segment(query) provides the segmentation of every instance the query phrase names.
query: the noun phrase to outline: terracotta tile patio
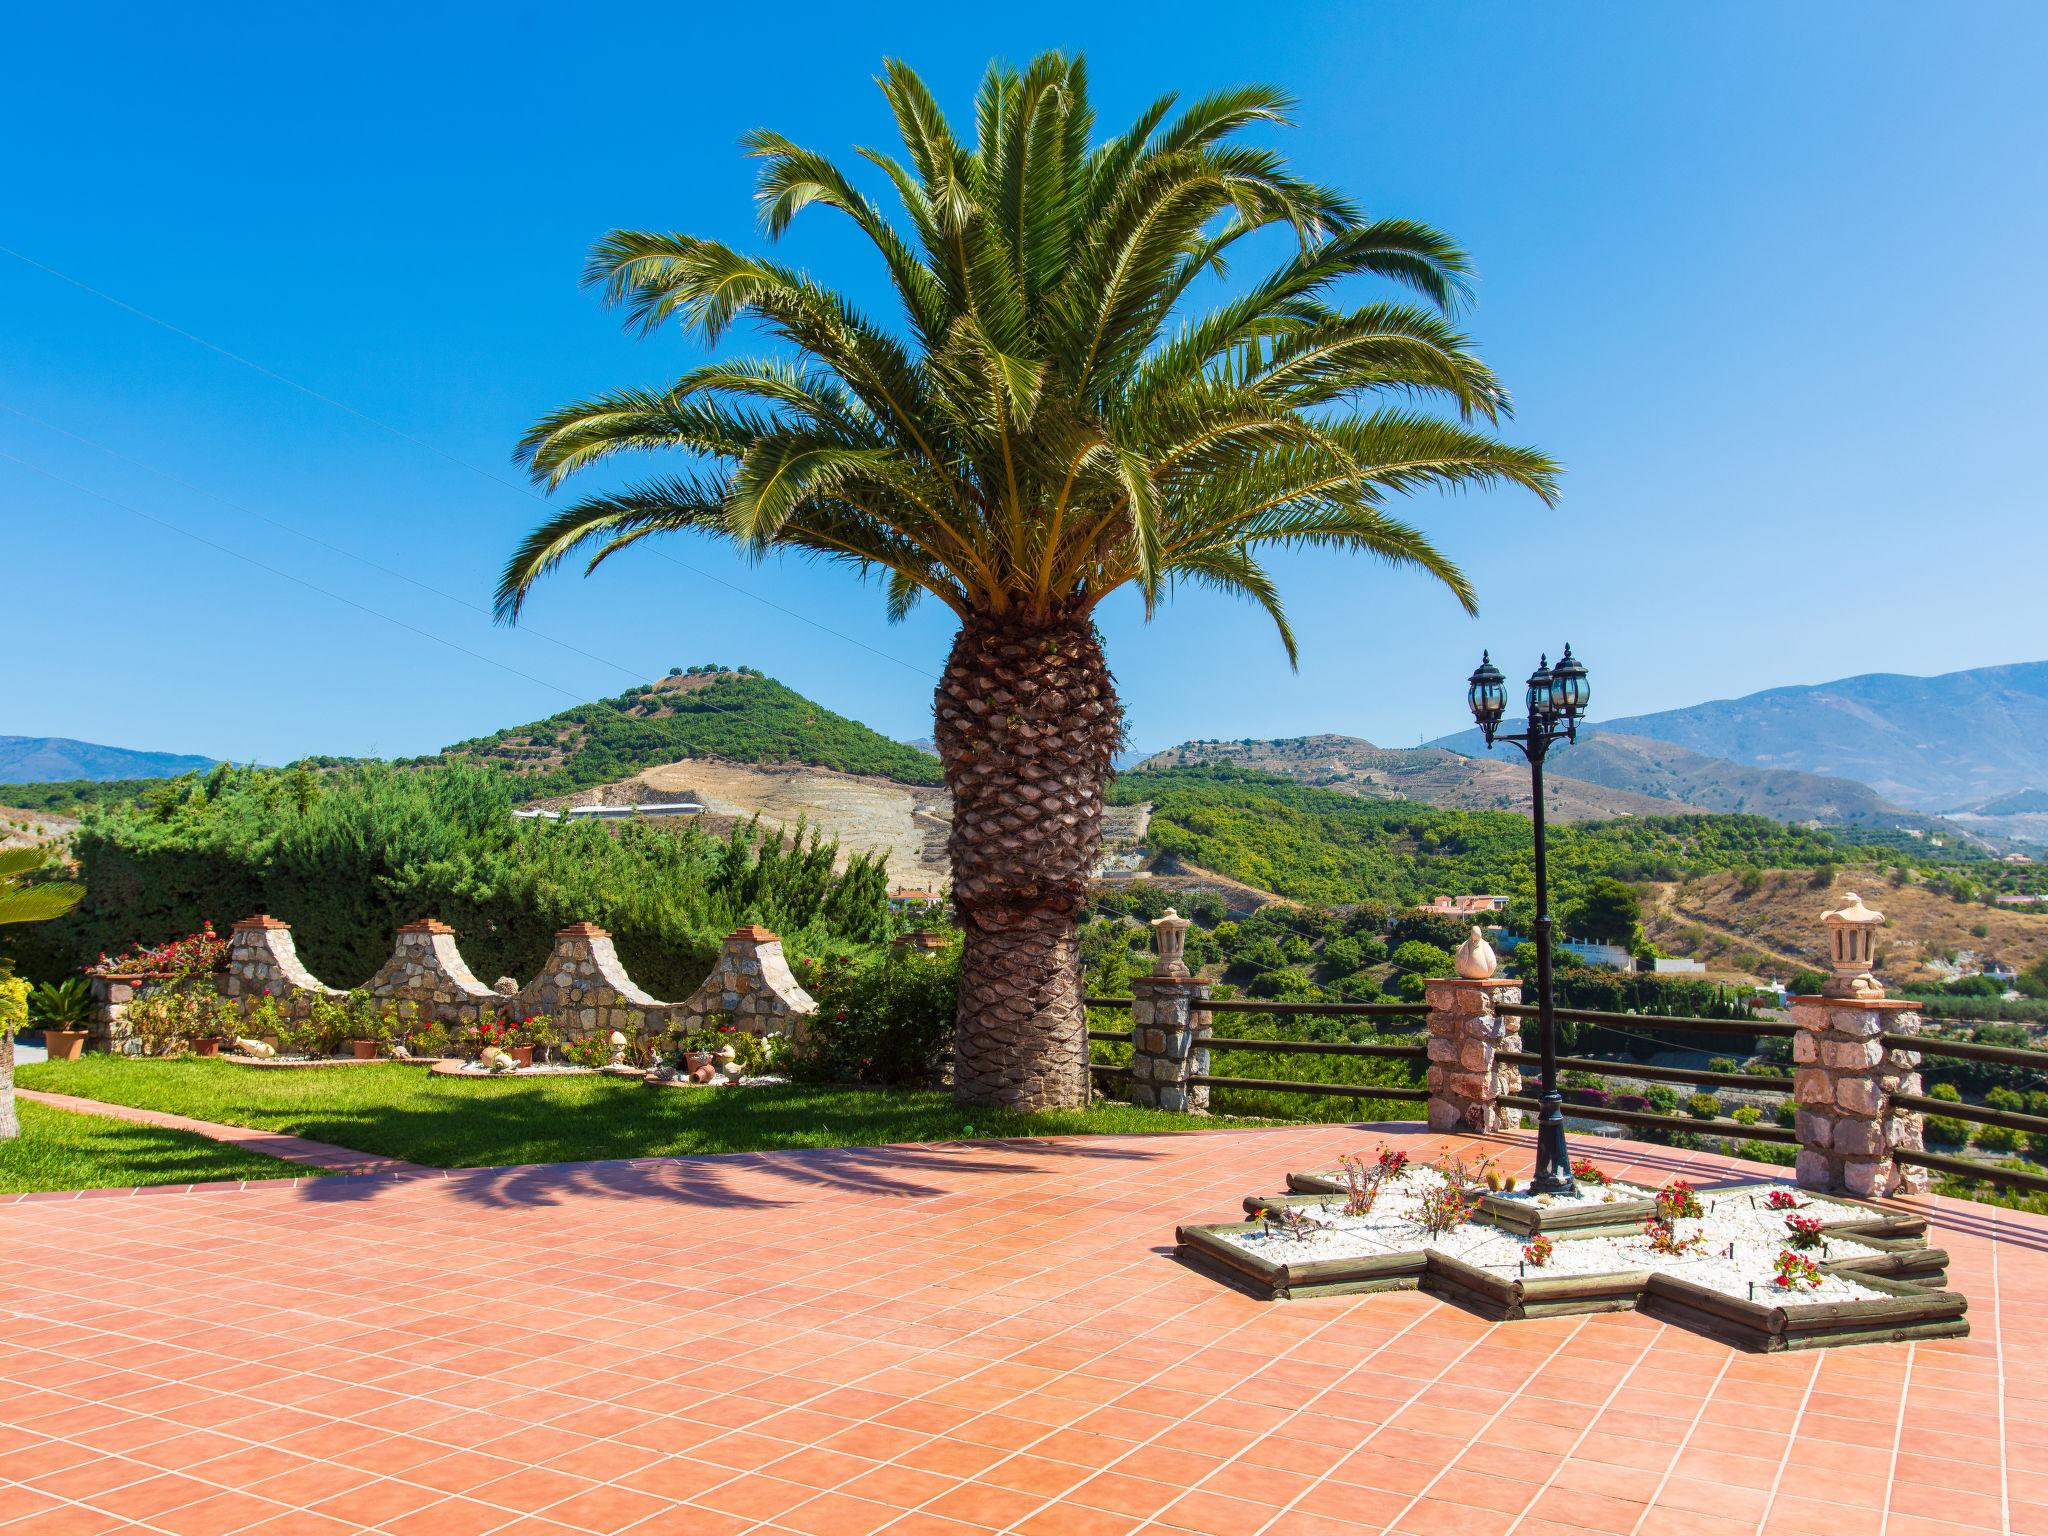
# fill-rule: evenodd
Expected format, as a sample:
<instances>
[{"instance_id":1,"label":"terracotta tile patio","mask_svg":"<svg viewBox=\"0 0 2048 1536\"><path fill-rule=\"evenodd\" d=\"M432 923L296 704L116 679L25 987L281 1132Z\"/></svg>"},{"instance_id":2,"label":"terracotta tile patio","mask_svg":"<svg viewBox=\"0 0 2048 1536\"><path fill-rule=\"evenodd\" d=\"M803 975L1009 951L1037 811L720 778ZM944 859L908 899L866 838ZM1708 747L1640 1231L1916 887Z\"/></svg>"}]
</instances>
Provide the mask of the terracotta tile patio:
<instances>
[{"instance_id":1,"label":"terracotta tile patio","mask_svg":"<svg viewBox=\"0 0 2048 1536\"><path fill-rule=\"evenodd\" d=\"M1346 1532L1654 1536L1958 1536L1975 1531L2048 1533L2048 1220L1923 1199L1973 1309L1970 1339L1757 1357L1630 1313L1493 1324L1416 1293L1258 1304L1170 1260L1176 1221L1229 1218L1241 1198L1382 1133L1319 1127L1135 1138L895 1148L312 1180L209 1190L19 1201L0 1212L0 1536L149 1531L178 1535L663 1536L1193 1532L1217 1536L1332 1536ZM1603 1163L1707 1182L1745 1170L1718 1158L1603 1142ZM1444 1143L1412 1131L1394 1138L1429 1156Z\"/></svg>"}]
</instances>

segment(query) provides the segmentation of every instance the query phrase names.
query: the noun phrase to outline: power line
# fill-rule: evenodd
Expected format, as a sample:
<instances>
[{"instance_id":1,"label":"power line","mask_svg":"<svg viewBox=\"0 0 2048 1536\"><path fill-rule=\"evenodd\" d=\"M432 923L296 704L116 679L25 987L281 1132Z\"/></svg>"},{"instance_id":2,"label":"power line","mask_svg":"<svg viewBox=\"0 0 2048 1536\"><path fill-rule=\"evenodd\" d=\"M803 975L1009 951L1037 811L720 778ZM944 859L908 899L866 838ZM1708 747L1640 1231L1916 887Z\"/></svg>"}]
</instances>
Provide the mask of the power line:
<instances>
[{"instance_id":1,"label":"power line","mask_svg":"<svg viewBox=\"0 0 2048 1536\"><path fill-rule=\"evenodd\" d=\"M391 624L569 698L580 704L589 702L580 695L372 607L269 564L232 547L201 535L172 521L99 492L5 450L0 450L0 457L70 489L168 529L209 548Z\"/></svg>"},{"instance_id":2,"label":"power line","mask_svg":"<svg viewBox=\"0 0 2048 1536\"><path fill-rule=\"evenodd\" d=\"M0 244L0 253L288 388L345 413L496 484L513 490L543 505L553 505L531 488L473 463L412 432L293 379L12 248ZM648 551L667 562L860 649L927 678L937 679L937 675L709 572L657 549Z\"/></svg>"}]
</instances>

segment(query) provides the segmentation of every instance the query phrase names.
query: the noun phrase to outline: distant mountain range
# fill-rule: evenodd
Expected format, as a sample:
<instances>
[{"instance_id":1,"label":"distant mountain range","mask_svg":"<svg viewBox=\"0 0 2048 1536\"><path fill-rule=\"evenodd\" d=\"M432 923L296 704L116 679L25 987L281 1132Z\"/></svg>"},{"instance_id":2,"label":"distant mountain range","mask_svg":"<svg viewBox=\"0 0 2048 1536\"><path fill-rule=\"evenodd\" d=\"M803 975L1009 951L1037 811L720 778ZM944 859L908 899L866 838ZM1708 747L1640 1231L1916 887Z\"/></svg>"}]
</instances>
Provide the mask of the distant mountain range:
<instances>
[{"instance_id":1,"label":"distant mountain range","mask_svg":"<svg viewBox=\"0 0 2048 1536\"><path fill-rule=\"evenodd\" d=\"M1548 761L1552 774L1705 810L1766 815L1787 822L1817 821L1831 825L1866 826L1926 825L1933 821L1887 801L1867 785L1849 779L1778 768L1762 768L1713 757L1673 743L1613 731L1604 726L1582 727L1578 741L1554 747ZM1475 728L1440 739L1434 746L1484 759L1487 749ZM1496 748L1494 754L1519 765L1521 758L1510 748ZM1520 730L1520 720L1507 722L1505 729Z\"/></svg>"},{"instance_id":2,"label":"distant mountain range","mask_svg":"<svg viewBox=\"0 0 2048 1536\"><path fill-rule=\"evenodd\" d=\"M1933 677L1869 674L1816 685L1773 689L1738 698L1603 722L1599 732L1662 740L1731 762L1860 781L1885 800L1932 815L1966 810L1997 816L1991 806L2027 790L2048 790L2048 661L1953 672Z\"/></svg>"},{"instance_id":3,"label":"distant mountain range","mask_svg":"<svg viewBox=\"0 0 2048 1536\"><path fill-rule=\"evenodd\" d=\"M78 780L99 781L168 777L211 769L216 760L196 755L138 751L64 738L0 736L0 785Z\"/></svg>"}]
</instances>

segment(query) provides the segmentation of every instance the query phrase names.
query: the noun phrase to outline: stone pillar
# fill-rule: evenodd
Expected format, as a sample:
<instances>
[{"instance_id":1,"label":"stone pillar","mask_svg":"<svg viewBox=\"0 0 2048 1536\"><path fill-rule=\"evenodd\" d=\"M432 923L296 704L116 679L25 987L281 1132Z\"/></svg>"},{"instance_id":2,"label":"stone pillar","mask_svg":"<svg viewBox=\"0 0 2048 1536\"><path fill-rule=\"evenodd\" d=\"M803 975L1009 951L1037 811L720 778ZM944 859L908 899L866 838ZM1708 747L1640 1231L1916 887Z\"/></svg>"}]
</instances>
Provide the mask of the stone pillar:
<instances>
[{"instance_id":1,"label":"stone pillar","mask_svg":"<svg viewBox=\"0 0 2048 1536\"><path fill-rule=\"evenodd\" d=\"M421 919L398 928L392 956L363 989L381 1001L409 1001L417 1005L422 1016L447 1024L475 1023L484 1009L504 1006L503 995L478 981L459 952L454 928L436 919Z\"/></svg>"},{"instance_id":2,"label":"stone pillar","mask_svg":"<svg viewBox=\"0 0 2048 1536\"><path fill-rule=\"evenodd\" d=\"M698 1026L713 1014L728 1014L739 1027L759 1035L782 1033L801 1040L806 1023L817 1011L816 1001L798 984L785 956L779 936L757 924L749 924L728 935L711 974L690 998L674 1007L674 1025L685 1030Z\"/></svg>"},{"instance_id":3,"label":"stone pillar","mask_svg":"<svg viewBox=\"0 0 2048 1536\"><path fill-rule=\"evenodd\" d=\"M609 932L594 924L580 921L557 931L553 948L539 975L522 990L509 1011L522 1018L546 1013L565 1037L646 1027L651 1021L665 1024L669 1007L637 986L623 969Z\"/></svg>"},{"instance_id":4,"label":"stone pillar","mask_svg":"<svg viewBox=\"0 0 2048 1536\"><path fill-rule=\"evenodd\" d=\"M144 984L144 978L129 976L94 976L87 977L91 1013L86 1026L87 1040L85 1048L91 1051L133 1054L135 1049L131 1031L125 1020L126 1010Z\"/></svg>"},{"instance_id":5,"label":"stone pillar","mask_svg":"<svg viewBox=\"0 0 2048 1536\"><path fill-rule=\"evenodd\" d=\"M339 999L347 994L320 982L298 958L290 925L266 914L257 914L235 923L230 935L227 970L220 984L224 997L238 1001L272 995L284 1003L298 993Z\"/></svg>"},{"instance_id":6,"label":"stone pillar","mask_svg":"<svg viewBox=\"0 0 2048 1536\"><path fill-rule=\"evenodd\" d=\"M1521 1051L1519 1021L1505 1018L1498 1009L1521 1002L1520 982L1510 979L1460 978L1426 981L1425 994L1428 1010L1428 1124L1432 1131L1486 1133L1519 1128L1522 1118L1517 1110L1499 1105L1499 1098L1521 1092L1521 1073L1517 1067L1497 1062L1498 1053Z\"/></svg>"},{"instance_id":7,"label":"stone pillar","mask_svg":"<svg viewBox=\"0 0 2048 1536\"><path fill-rule=\"evenodd\" d=\"M1142 1107L1199 1114L1208 1112L1208 1087L1191 1083L1188 1079L1209 1073L1211 1018L1206 1006L1211 984L1187 975L1183 964L1180 974L1156 974L1133 978L1131 1086L1132 1103Z\"/></svg>"},{"instance_id":8,"label":"stone pillar","mask_svg":"<svg viewBox=\"0 0 2048 1536\"><path fill-rule=\"evenodd\" d=\"M1921 1018L1912 1002L1864 997L1822 996L1794 998L1790 1015L1799 1032L1793 1039L1795 1125L1800 1142L1795 1175L1801 1188L1866 1197L1923 1191L1927 1186L1926 1169L1897 1165L1893 1151L1922 1149L1924 1125L1921 1113L1893 1106L1895 1094L1920 1094L1919 1052L1888 1047L1878 1038L1882 1033L1918 1034Z\"/></svg>"}]
</instances>

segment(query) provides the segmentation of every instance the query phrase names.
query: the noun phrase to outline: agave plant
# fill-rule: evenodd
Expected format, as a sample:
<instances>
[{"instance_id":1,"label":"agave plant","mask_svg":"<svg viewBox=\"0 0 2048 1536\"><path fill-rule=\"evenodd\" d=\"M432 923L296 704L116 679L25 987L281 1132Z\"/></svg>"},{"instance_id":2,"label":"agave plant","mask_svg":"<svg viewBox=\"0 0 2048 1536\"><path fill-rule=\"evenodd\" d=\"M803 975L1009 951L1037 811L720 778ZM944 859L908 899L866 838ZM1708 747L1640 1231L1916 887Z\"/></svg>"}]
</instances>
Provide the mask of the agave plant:
<instances>
[{"instance_id":1,"label":"agave plant","mask_svg":"<svg viewBox=\"0 0 2048 1536\"><path fill-rule=\"evenodd\" d=\"M1256 85L1182 104L1163 95L1123 131L1098 138L1082 60L1048 53L1021 72L992 66L963 135L912 70L891 62L880 83L903 149L858 151L893 213L835 161L765 129L751 135L763 232L772 240L811 207L847 218L877 255L898 313L881 321L811 274L758 253L679 232L616 230L595 246L586 276L643 333L674 324L709 346L745 320L782 345L774 356L703 363L662 389L627 388L560 408L532 426L519 452L546 487L628 450L676 451L688 459L668 472L579 500L535 529L504 568L498 613L515 620L537 580L576 552L597 564L651 536L704 533L758 555L789 549L880 577L892 619L930 598L960 621L935 702L935 736L953 798L952 895L965 935L954 1075L962 1100L1032 1107L1086 1103L1089 1084L1075 921L1097 851L1103 792L1122 733L1121 710L1092 616L1109 593L1134 586L1147 610L1189 585L1248 598L1271 616L1290 661L1296 646L1266 554L1282 549L1364 554L1427 574L1470 610L1469 582L1425 534L1388 510L1401 493L1510 483L1550 498L1557 469L1543 454L1490 436L1508 396L1454 323L1469 279L1466 255L1443 233L1407 219L1372 216L1244 136L1286 121L1287 98ZM1405 295L1353 303L1339 289L1369 278ZM1253 235L1276 228L1291 237L1276 260ZM1250 270L1221 283L1227 260L1243 255Z\"/></svg>"}]
</instances>

